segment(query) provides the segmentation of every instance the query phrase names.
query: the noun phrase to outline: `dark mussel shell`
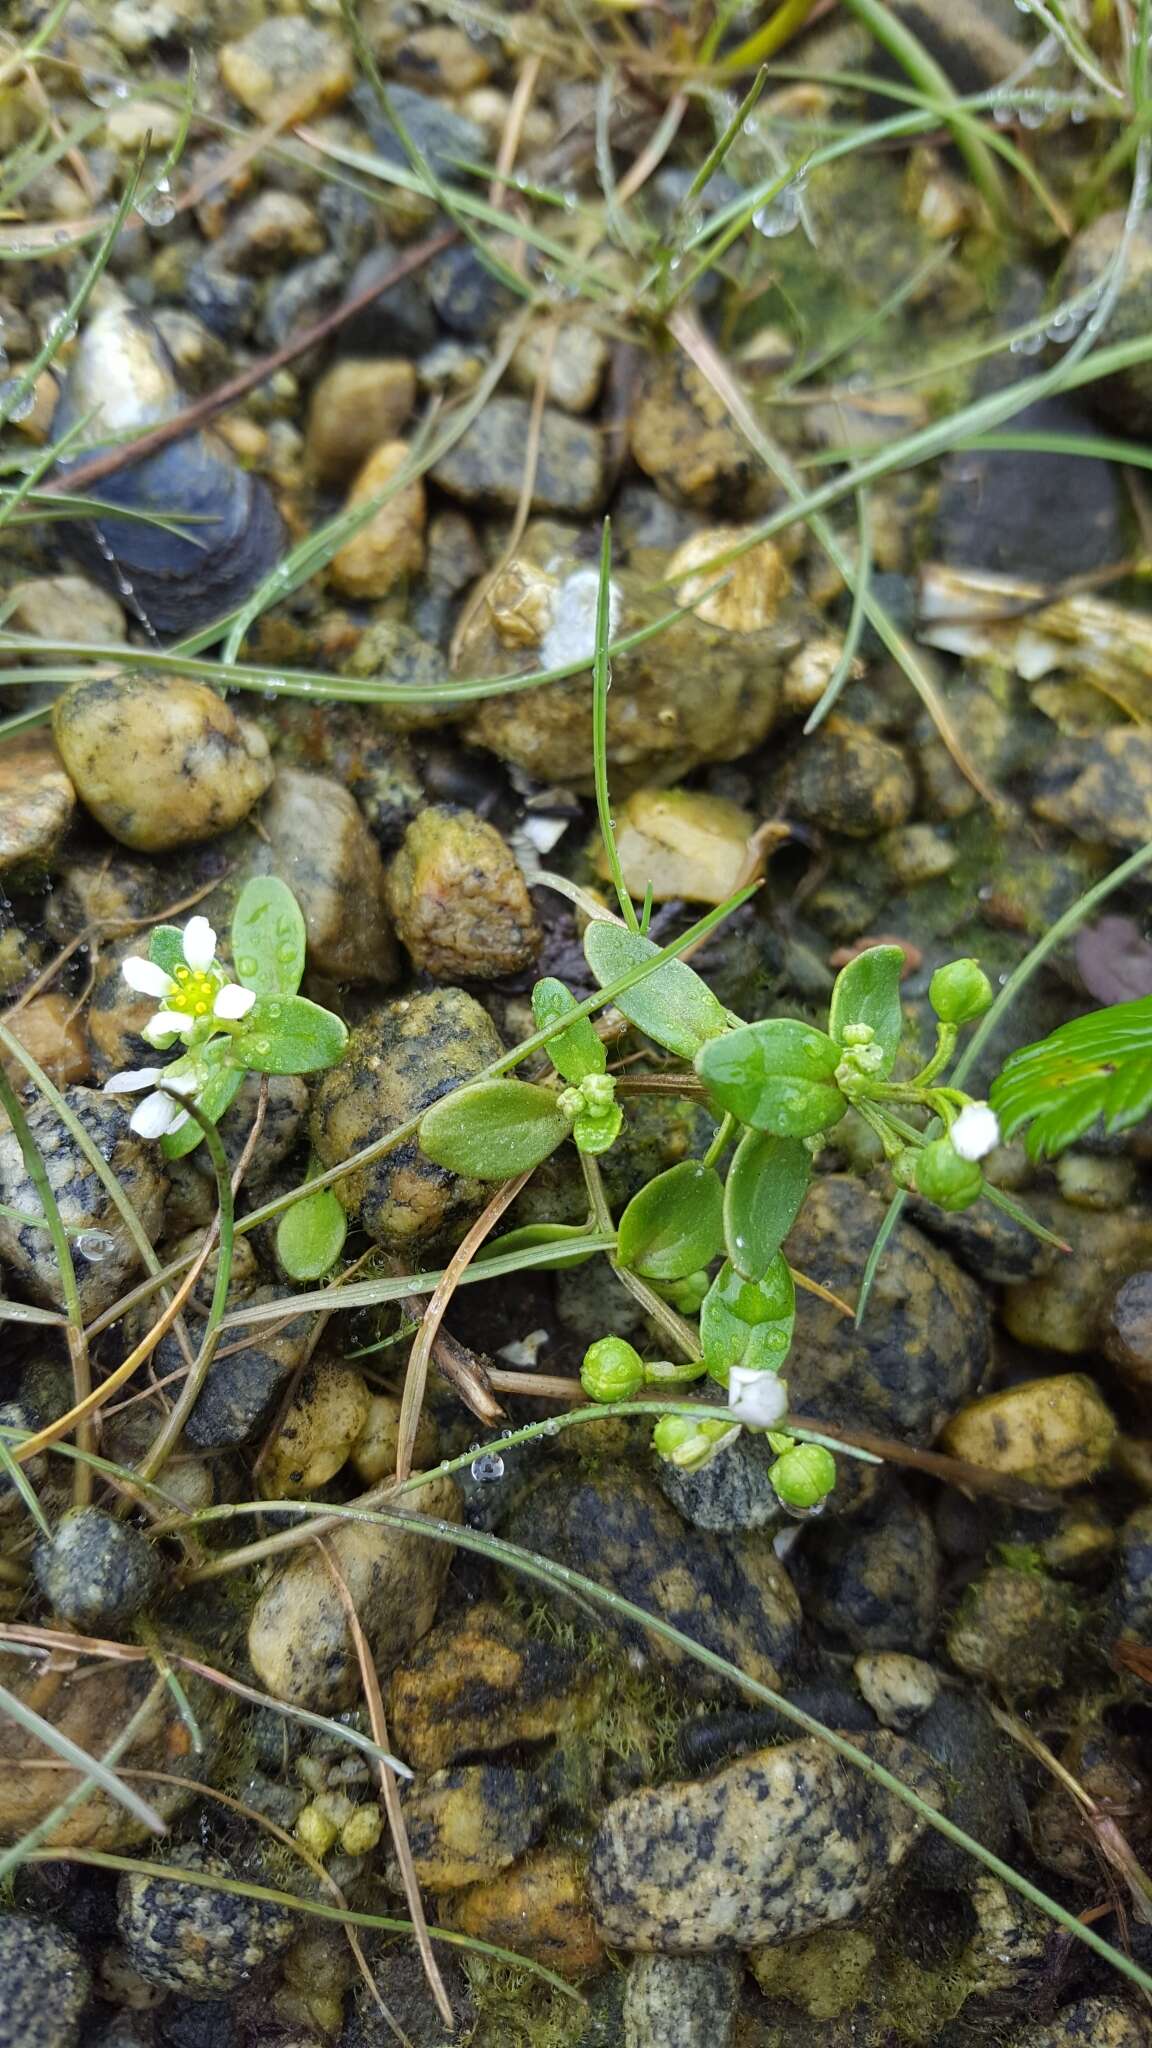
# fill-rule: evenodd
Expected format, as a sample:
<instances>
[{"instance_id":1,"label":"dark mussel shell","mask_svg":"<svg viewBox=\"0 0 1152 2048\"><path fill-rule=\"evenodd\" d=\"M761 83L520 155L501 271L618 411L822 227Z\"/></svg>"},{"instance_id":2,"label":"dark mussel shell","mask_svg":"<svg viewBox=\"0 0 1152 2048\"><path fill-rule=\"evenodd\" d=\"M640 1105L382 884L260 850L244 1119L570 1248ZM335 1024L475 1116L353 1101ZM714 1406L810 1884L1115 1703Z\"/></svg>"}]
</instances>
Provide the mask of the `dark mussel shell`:
<instances>
[{"instance_id":1,"label":"dark mussel shell","mask_svg":"<svg viewBox=\"0 0 1152 2048\"><path fill-rule=\"evenodd\" d=\"M66 522L62 532L67 545L157 638L174 638L198 631L241 604L283 556L285 531L267 485L240 468L223 442L205 430L194 433L96 484L87 494L110 506L109 517ZM100 445L133 437L175 416L187 404L166 346L147 315L127 306L112 306L88 320L79 338L53 425L57 435L82 423L84 453L59 462L56 473L65 484L70 468ZM117 506L175 521L177 530L114 516Z\"/></svg>"}]
</instances>

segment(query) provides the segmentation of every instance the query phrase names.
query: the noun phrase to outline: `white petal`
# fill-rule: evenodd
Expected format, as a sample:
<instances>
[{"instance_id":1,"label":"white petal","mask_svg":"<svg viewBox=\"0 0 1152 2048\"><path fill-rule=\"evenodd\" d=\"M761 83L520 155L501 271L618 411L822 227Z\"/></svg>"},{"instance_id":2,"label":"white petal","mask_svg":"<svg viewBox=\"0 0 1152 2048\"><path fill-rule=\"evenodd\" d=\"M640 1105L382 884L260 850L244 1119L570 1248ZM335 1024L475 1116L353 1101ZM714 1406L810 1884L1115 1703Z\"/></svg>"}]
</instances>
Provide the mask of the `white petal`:
<instances>
[{"instance_id":1,"label":"white petal","mask_svg":"<svg viewBox=\"0 0 1152 2048\"><path fill-rule=\"evenodd\" d=\"M205 916L197 915L190 919L184 928L183 939L184 958L188 966L198 972L206 971L214 961L216 949L216 933Z\"/></svg>"},{"instance_id":2,"label":"white petal","mask_svg":"<svg viewBox=\"0 0 1152 2048\"><path fill-rule=\"evenodd\" d=\"M987 1156L1000 1142L1000 1130L997 1116L985 1102L970 1102L960 1113L951 1127L950 1137L953 1148L960 1157L970 1162L977 1162Z\"/></svg>"},{"instance_id":3,"label":"white petal","mask_svg":"<svg viewBox=\"0 0 1152 2048\"><path fill-rule=\"evenodd\" d=\"M140 956L129 956L122 964L121 971L124 978L133 990L161 1000L176 986L168 973L157 964Z\"/></svg>"},{"instance_id":4,"label":"white petal","mask_svg":"<svg viewBox=\"0 0 1152 2048\"><path fill-rule=\"evenodd\" d=\"M134 1092L142 1089L154 1087L164 1070L158 1067L146 1067L136 1070L124 1070L113 1075L104 1083L103 1092L114 1093Z\"/></svg>"},{"instance_id":5,"label":"white petal","mask_svg":"<svg viewBox=\"0 0 1152 2048\"><path fill-rule=\"evenodd\" d=\"M256 992L238 984L228 983L217 994L214 1005L214 1016L223 1020L239 1020L249 1013L256 1000Z\"/></svg>"},{"instance_id":6,"label":"white petal","mask_svg":"<svg viewBox=\"0 0 1152 2048\"><path fill-rule=\"evenodd\" d=\"M185 1110L177 1111L168 1127L168 1134L174 1135L190 1121L189 1112Z\"/></svg>"},{"instance_id":7,"label":"white petal","mask_svg":"<svg viewBox=\"0 0 1152 2048\"><path fill-rule=\"evenodd\" d=\"M141 1027L140 1034L148 1043L164 1050L175 1037L183 1035L192 1027L192 1020L181 1013L160 1010Z\"/></svg>"},{"instance_id":8,"label":"white petal","mask_svg":"<svg viewBox=\"0 0 1152 2048\"><path fill-rule=\"evenodd\" d=\"M150 1139L162 1137L172 1126L176 1117L182 1114L166 1094L157 1091L146 1096L130 1117L130 1129L139 1136Z\"/></svg>"},{"instance_id":9,"label":"white petal","mask_svg":"<svg viewBox=\"0 0 1152 2048\"><path fill-rule=\"evenodd\" d=\"M770 1370L752 1370L735 1367L730 1370L727 1393L727 1406L742 1422L758 1427L770 1428L783 1419L788 1409L788 1389L786 1383Z\"/></svg>"},{"instance_id":10,"label":"white petal","mask_svg":"<svg viewBox=\"0 0 1152 2048\"><path fill-rule=\"evenodd\" d=\"M165 1087L183 1096L190 1096L195 1094L201 1082L201 1075L193 1069L178 1071L181 1062L177 1061L163 1072L163 1083Z\"/></svg>"}]
</instances>

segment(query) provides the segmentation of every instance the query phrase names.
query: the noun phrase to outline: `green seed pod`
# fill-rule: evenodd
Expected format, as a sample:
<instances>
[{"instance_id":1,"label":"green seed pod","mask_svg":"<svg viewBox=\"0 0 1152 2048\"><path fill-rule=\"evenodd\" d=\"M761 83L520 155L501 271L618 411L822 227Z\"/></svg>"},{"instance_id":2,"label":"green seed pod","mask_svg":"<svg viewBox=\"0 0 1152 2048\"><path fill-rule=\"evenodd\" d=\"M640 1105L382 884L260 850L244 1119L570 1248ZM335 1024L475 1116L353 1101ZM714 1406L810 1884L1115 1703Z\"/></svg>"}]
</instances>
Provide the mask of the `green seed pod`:
<instances>
[{"instance_id":1,"label":"green seed pod","mask_svg":"<svg viewBox=\"0 0 1152 2048\"><path fill-rule=\"evenodd\" d=\"M708 1418L697 1421L689 1417L668 1415L661 1418L653 1432L653 1447L662 1458L682 1470L695 1471L709 1463L723 1443L735 1439L739 1432L739 1426Z\"/></svg>"},{"instance_id":2,"label":"green seed pod","mask_svg":"<svg viewBox=\"0 0 1152 2048\"><path fill-rule=\"evenodd\" d=\"M711 1277L706 1269L702 1268L682 1279L657 1285L655 1291L682 1315L691 1317L698 1314L711 1285Z\"/></svg>"},{"instance_id":3,"label":"green seed pod","mask_svg":"<svg viewBox=\"0 0 1152 2048\"><path fill-rule=\"evenodd\" d=\"M979 1163L963 1159L946 1137L927 1144L917 1157L915 1167L915 1181L917 1192L946 1211L959 1211L969 1208L982 1194L984 1182Z\"/></svg>"},{"instance_id":4,"label":"green seed pod","mask_svg":"<svg viewBox=\"0 0 1152 2048\"><path fill-rule=\"evenodd\" d=\"M939 967L932 977L929 990L929 1001L937 1017L944 1023L960 1025L976 1020L989 1009L994 999L994 991L988 978L974 958L963 958Z\"/></svg>"},{"instance_id":5,"label":"green seed pod","mask_svg":"<svg viewBox=\"0 0 1152 2048\"><path fill-rule=\"evenodd\" d=\"M816 1444L799 1443L783 1454L770 1468L769 1476L779 1499L786 1507L807 1510L820 1505L833 1488L836 1478L835 1460L826 1448Z\"/></svg>"},{"instance_id":6,"label":"green seed pod","mask_svg":"<svg viewBox=\"0 0 1152 2048\"><path fill-rule=\"evenodd\" d=\"M646 1368L632 1344L617 1336L605 1336L588 1347L582 1364L580 1377L583 1389L591 1401L603 1403L632 1399L644 1385Z\"/></svg>"}]
</instances>

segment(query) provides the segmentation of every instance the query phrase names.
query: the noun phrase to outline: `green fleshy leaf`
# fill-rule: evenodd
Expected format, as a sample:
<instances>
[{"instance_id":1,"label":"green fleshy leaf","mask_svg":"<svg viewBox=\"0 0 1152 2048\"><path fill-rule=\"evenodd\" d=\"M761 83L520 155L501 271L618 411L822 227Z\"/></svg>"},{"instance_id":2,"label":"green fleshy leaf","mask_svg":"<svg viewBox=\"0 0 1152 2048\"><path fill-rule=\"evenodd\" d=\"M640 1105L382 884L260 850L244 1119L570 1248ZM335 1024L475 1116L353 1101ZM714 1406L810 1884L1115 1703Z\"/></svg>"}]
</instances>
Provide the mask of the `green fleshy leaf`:
<instances>
[{"instance_id":1,"label":"green fleshy leaf","mask_svg":"<svg viewBox=\"0 0 1152 2048\"><path fill-rule=\"evenodd\" d=\"M575 1022L550 1040L547 1047L548 1055L560 1076L571 1085L577 1085L588 1076L606 1071L607 1059L605 1049L589 1017L578 1017ZM544 1029L577 1008L575 999L560 980L550 977L537 981L532 996L533 1016L538 1029Z\"/></svg>"},{"instance_id":2,"label":"green fleshy leaf","mask_svg":"<svg viewBox=\"0 0 1152 2048\"><path fill-rule=\"evenodd\" d=\"M742 1278L755 1281L763 1278L798 1216L811 1178L812 1165L810 1153L801 1139L748 1130L738 1146L727 1175L724 1194L724 1234L728 1258Z\"/></svg>"},{"instance_id":3,"label":"green fleshy leaf","mask_svg":"<svg viewBox=\"0 0 1152 2048\"><path fill-rule=\"evenodd\" d=\"M623 1110L619 1104L613 1104L610 1111L605 1115L577 1114L572 1125L572 1134L578 1150L590 1156L598 1156L609 1150L619 1136L623 1126Z\"/></svg>"},{"instance_id":4,"label":"green fleshy leaf","mask_svg":"<svg viewBox=\"0 0 1152 2048\"><path fill-rule=\"evenodd\" d=\"M418 1137L420 1148L434 1163L469 1177L495 1181L505 1180L541 1163L570 1135L570 1122L558 1107L555 1093L535 1084L515 1079L491 1079L458 1089L431 1106L421 1121Z\"/></svg>"},{"instance_id":5,"label":"green fleshy leaf","mask_svg":"<svg viewBox=\"0 0 1152 2048\"><path fill-rule=\"evenodd\" d=\"M754 1129L797 1138L815 1135L835 1125L848 1107L833 1078L842 1056L840 1046L824 1033L794 1020L777 1019L744 1026L706 1044L697 1055L695 1065L715 1104Z\"/></svg>"},{"instance_id":6,"label":"green fleshy leaf","mask_svg":"<svg viewBox=\"0 0 1152 2048\"><path fill-rule=\"evenodd\" d=\"M704 981L683 962L672 959L614 1000L618 1009L638 1028L663 1047L684 1058L693 1058L702 1046L728 1030L727 1013ZM584 953L598 985L604 988L661 950L649 939L606 920L592 920L584 936Z\"/></svg>"},{"instance_id":7,"label":"green fleshy leaf","mask_svg":"<svg viewBox=\"0 0 1152 2048\"><path fill-rule=\"evenodd\" d=\"M286 1274L296 1281L317 1281L330 1271L342 1251L348 1227L346 1212L331 1189L323 1188L303 1197L284 1212L277 1227L276 1246L278 1259Z\"/></svg>"},{"instance_id":8,"label":"green fleshy leaf","mask_svg":"<svg viewBox=\"0 0 1152 2048\"><path fill-rule=\"evenodd\" d=\"M328 1068L341 1059L348 1040L347 1028L335 1014L300 996L266 996L260 996L233 1039L233 1057L249 1070L274 1074L300 1074Z\"/></svg>"},{"instance_id":9,"label":"green fleshy leaf","mask_svg":"<svg viewBox=\"0 0 1152 2048\"><path fill-rule=\"evenodd\" d=\"M174 974L177 967L184 965L183 940L183 928L170 925L161 925L154 928L149 938L148 958L170 976Z\"/></svg>"},{"instance_id":10,"label":"green fleshy leaf","mask_svg":"<svg viewBox=\"0 0 1152 2048\"><path fill-rule=\"evenodd\" d=\"M792 1339L795 1310L795 1292L791 1274L782 1254L777 1254L761 1281L745 1281L727 1261L710 1288L699 1315L701 1343L709 1375L726 1386L731 1368L780 1371L786 1360Z\"/></svg>"},{"instance_id":11,"label":"green fleshy leaf","mask_svg":"<svg viewBox=\"0 0 1152 2048\"><path fill-rule=\"evenodd\" d=\"M198 1105L213 1123L218 1123L238 1092L244 1078L243 1068L220 1065L211 1076L197 1097ZM203 1142L203 1130L194 1118L190 1118L177 1132L165 1134L161 1141L161 1149L166 1159L175 1160L187 1155Z\"/></svg>"},{"instance_id":12,"label":"green fleshy leaf","mask_svg":"<svg viewBox=\"0 0 1152 2048\"><path fill-rule=\"evenodd\" d=\"M231 949L236 976L241 983L261 995L295 996L305 969L306 937L303 915L292 891L275 875L251 878L244 886L237 901L231 925Z\"/></svg>"},{"instance_id":13,"label":"green fleshy leaf","mask_svg":"<svg viewBox=\"0 0 1152 2048\"><path fill-rule=\"evenodd\" d=\"M859 1025L870 1026L884 1055L884 1063L879 1073L882 1078L892 1070L903 1036L904 1021L900 997L901 975L906 958L901 947L880 945L868 948L848 963L837 976L830 1002L829 1031L833 1039L843 1047L846 1028Z\"/></svg>"},{"instance_id":14,"label":"green fleshy leaf","mask_svg":"<svg viewBox=\"0 0 1152 2048\"><path fill-rule=\"evenodd\" d=\"M586 1225L533 1224L520 1227L498 1238L486 1240L477 1254L475 1263L482 1263L487 1259L536 1248L546 1244L555 1244L557 1248L554 1258L539 1263L533 1270L566 1270L586 1263L599 1254L586 1251L573 1255L562 1249L569 1240L584 1239L588 1235Z\"/></svg>"},{"instance_id":15,"label":"green fleshy leaf","mask_svg":"<svg viewBox=\"0 0 1152 2048\"><path fill-rule=\"evenodd\" d=\"M621 1265L643 1277L658 1281L681 1280L709 1263L723 1245L723 1189L717 1172L698 1161L684 1161L653 1178L628 1204L621 1217L618 1232L618 1255Z\"/></svg>"}]
</instances>

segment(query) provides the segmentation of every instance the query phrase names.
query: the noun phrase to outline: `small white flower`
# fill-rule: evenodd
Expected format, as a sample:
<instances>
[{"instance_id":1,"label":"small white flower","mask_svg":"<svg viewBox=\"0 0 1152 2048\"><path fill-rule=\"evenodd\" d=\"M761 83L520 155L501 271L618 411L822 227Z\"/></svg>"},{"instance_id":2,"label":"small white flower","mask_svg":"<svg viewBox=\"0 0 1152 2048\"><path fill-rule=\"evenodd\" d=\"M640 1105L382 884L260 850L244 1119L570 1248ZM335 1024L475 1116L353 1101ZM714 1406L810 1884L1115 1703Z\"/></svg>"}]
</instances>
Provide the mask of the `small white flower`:
<instances>
[{"instance_id":1,"label":"small white flower","mask_svg":"<svg viewBox=\"0 0 1152 2048\"><path fill-rule=\"evenodd\" d=\"M220 990L215 999L213 1014L215 1018L226 1021L238 1021L248 1014L257 999L255 991L234 983L226 983Z\"/></svg>"},{"instance_id":2,"label":"small white flower","mask_svg":"<svg viewBox=\"0 0 1152 2048\"><path fill-rule=\"evenodd\" d=\"M207 972L212 966L215 959L217 938L215 932L205 916L196 915L189 920L184 929L182 944L185 962L196 972Z\"/></svg>"},{"instance_id":3,"label":"small white flower","mask_svg":"<svg viewBox=\"0 0 1152 2048\"><path fill-rule=\"evenodd\" d=\"M784 1418L788 1409L788 1391L786 1383L773 1371L734 1367L730 1370L727 1392L727 1404L730 1411L744 1423L755 1427L772 1428Z\"/></svg>"},{"instance_id":4,"label":"small white flower","mask_svg":"<svg viewBox=\"0 0 1152 2048\"><path fill-rule=\"evenodd\" d=\"M970 1162L979 1162L1000 1144L1000 1129L997 1117L987 1103L973 1101L964 1107L952 1125L949 1135L953 1149L963 1159Z\"/></svg>"},{"instance_id":5,"label":"small white flower","mask_svg":"<svg viewBox=\"0 0 1152 2048\"><path fill-rule=\"evenodd\" d=\"M256 1001L255 992L226 980L216 961L216 933L206 918L197 915L188 921L182 935L183 962L174 976L152 961L133 955L124 961L121 971L132 990L158 998L162 1006L142 1028L141 1036L156 1049L168 1049L178 1037L187 1040L204 1035L205 1027L214 1022L232 1024L246 1016Z\"/></svg>"},{"instance_id":6,"label":"small white flower","mask_svg":"<svg viewBox=\"0 0 1152 2048\"><path fill-rule=\"evenodd\" d=\"M129 987L138 992L161 1000L176 987L172 977L159 965L140 956L129 956L122 964L121 972Z\"/></svg>"},{"instance_id":7,"label":"small white flower","mask_svg":"<svg viewBox=\"0 0 1152 2048\"><path fill-rule=\"evenodd\" d=\"M179 1129L188 1121L188 1112L180 1109L168 1090L187 1096L195 1093L199 1078L193 1073L177 1074L171 1068L147 1067L115 1073L104 1085L104 1092L114 1094L151 1090L133 1112L129 1120L129 1127L138 1136L154 1139Z\"/></svg>"}]
</instances>

